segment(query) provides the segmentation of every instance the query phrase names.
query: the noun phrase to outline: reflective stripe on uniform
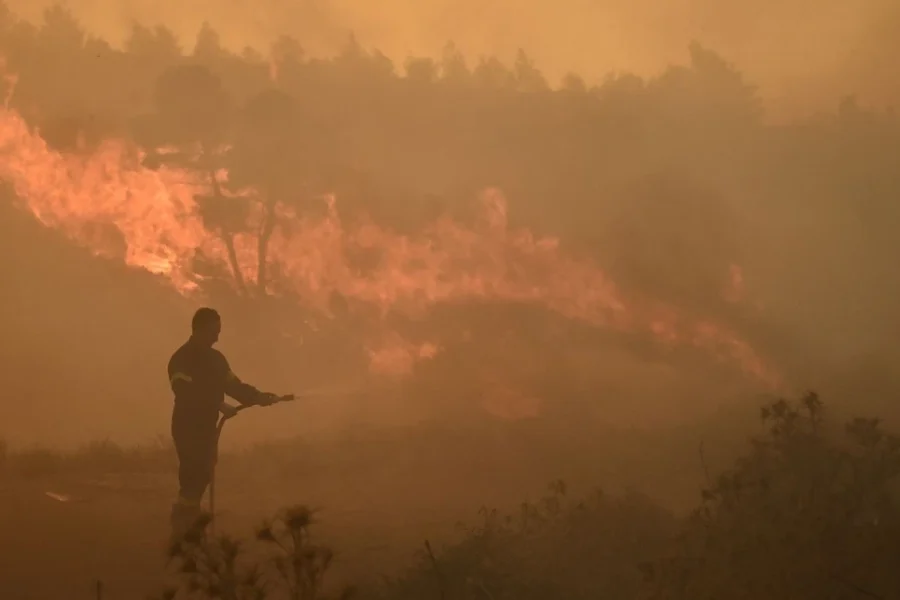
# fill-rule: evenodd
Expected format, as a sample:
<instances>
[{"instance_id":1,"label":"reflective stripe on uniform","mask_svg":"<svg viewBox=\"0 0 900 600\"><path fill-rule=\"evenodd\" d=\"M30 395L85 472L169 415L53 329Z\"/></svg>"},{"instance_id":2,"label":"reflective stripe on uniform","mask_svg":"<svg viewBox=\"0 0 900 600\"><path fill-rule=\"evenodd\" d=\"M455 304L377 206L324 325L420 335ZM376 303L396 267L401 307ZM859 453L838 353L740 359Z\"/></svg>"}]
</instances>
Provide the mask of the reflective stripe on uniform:
<instances>
[{"instance_id":1,"label":"reflective stripe on uniform","mask_svg":"<svg viewBox=\"0 0 900 600\"><path fill-rule=\"evenodd\" d=\"M173 384L177 381L184 381L190 383L194 380L188 375L180 372L177 372L172 375L170 379L170 384Z\"/></svg>"}]
</instances>

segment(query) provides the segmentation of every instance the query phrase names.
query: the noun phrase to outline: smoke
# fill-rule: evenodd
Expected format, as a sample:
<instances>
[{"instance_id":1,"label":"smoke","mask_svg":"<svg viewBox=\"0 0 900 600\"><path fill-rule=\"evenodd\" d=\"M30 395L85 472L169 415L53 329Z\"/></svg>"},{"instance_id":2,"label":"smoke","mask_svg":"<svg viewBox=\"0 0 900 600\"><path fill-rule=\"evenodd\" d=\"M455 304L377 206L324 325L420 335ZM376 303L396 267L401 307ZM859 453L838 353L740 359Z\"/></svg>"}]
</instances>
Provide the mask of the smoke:
<instances>
[{"instance_id":1,"label":"smoke","mask_svg":"<svg viewBox=\"0 0 900 600\"><path fill-rule=\"evenodd\" d=\"M540 0L336 0L198 0L187 5L173 0L69 0L69 5L90 32L121 44L134 22L163 24L174 30L188 49L203 22L209 22L222 36L223 43L237 51L248 45L265 50L278 35L292 34L313 54L333 54L353 31L362 44L382 50L400 66L410 54L437 56L448 41L453 40L473 61L484 55L495 55L510 62L519 48L525 49L553 82L573 71L596 83L613 70L650 75L685 57L689 43L694 40L721 53L761 86L759 91L776 114L786 115L833 107L834 98L854 93L870 104L882 105L898 99L900 80L889 59L900 48L900 10L893 0L862 0L851 3L835 0L823 0L814 5L798 0L765 0L749 3L725 3L712 0L563 0L551 3ZM51 0L9 0L10 9L36 22Z\"/></svg>"},{"instance_id":2,"label":"smoke","mask_svg":"<svg viewBox=\"0 0 900 600\"><path fill-rule=\"evenodd\" d=\"M331 305L334 294L377 306L399 292L442 301L483 296L514 302L552 291L542 302L559 314L593 323L605 279L572 258L581 251L532 243L545 234L591 245L603 271L624 288L672 304L683 312L725 322L737 317L708 291L720 289L737 306L728 283L745 282L748 344L735 345L743 359L755 357L742 349L764 345L802 356L815 349L810 365L865 363L871 355L888 356L895 337L892 276L893 222L886 211L863 221L853 200L885 173L875 141L845 160L846 176L801 130L771 128L759 146L745 139L744 125L720 125L708 103L683 102L677 76L661 84L678 112L678 127L659 126L646 141L625 123L639 92L609 85L604 111L610 124L582 133L537 120L530 139L535 148L569 148L571 153L515 152L497 115L468 116L473 134L464 153L447 151L460 142L453 127L422 129L421 137L384 136L375 130L352 126L353 167L377 174L389 195L392 181L443 194L490 179L509 194L519 212L494 237L473 235L458 225L416 238L365 228L369 252L350 253L363 265L372 261L371 246L399 247L380 263L379 282L395 281L389 289L365 284L338 251L358 226L350 219L324 218L306 229L332 237L295 236L312 243L294 247L276 236L272 255L307 304ZM382 49L399 63L412 54L439 54L449 39L475 59L489 53L507 61L523 46L552 81L572 69L594 82L616 68L646 74L685 60L692 39L732 60L779 113L834 107L841 95L855 91L870 102L891 100L896 79L885 61L900 12L883 0L848 5L826 0L812 13L794 1L737 7L701 0L671 2L562 0L551 8L533 1L382 2L377 5L356 0L224 2L198 0L186 8L169 1L71 0L70 6L89 32L121 45L133 24L170 26L189 51L200 25L208 21L232 50L248 44L264 49L280 34L291 33L313 54L335 53L353 31L363 45ZM223 273L231 266L218 239L196 240L205 234L184 183L162 181L165 171L137 168L119 140L103 144L88 157L54 150L52 125L36 133L23 115L3 111L10 150L2 166L7 182L41 223L55 228L99 256L122 256L126 264L165 276L180 289L193 282L183 256L168 251L201 249ZM487 317L471 306L462 319L435 324L402 323L401 337L364 322L360 359L403 382L413 365L422 365L432 383L441 382L448 404L475 397L490 412L524 417L544 409L543 397L559 396L598 364L608 371L578 385L619 399L642 378L617 365L618 350L595 351L596 342L580 332L584 343L558 322L510 310ZM68 373L70 381L36 392L24 386L20 395L59 398L108 377L103 357L112 347L122 360L115 379L141 391L128 399L168 397L164 379L141 363L143 356L166 356L184 335L174 324L126 354L116 333L126 329L84 319L95 307L84 285L75 330L39 318L17 331L35 357L63 331L96 348L96 357L60 355L50 370ZM469 371L501 362L504 330L523 329L523 319L546 339L560 340L553 363L543 354L524 369L529 350L521 350L502 371L522 380L493 380L491 372L460 383L450 356L464 356ZM259 352L237 348L231 355L247 377L289 390L309 376L292 364L274 365ZM434 294L449 287L440 260L473 255L487 256L480 269L501 265L507 278L529 265L532 279L482 279L462 269L450 283L479 294ZM91 76L74 69L71 88L96 94L97 112L109 116L114 68L106 64ZM52 291L59 273L23 265L13 273L23 290L6 314L27 313L47 290L27 291L31 276L44 278ZM34 402L9 407L6 421L43 434L44 410ZM78 102L78 93L48 93L32 80L32 93L64 115ZM522 220L537 236L527 238L529 261L504 262ZM659 398L680 410L663 372L632 398ZM77 408L96 412L87 437L103 431L113 385L92 405ZM835 130L820 130L838 147L856 144L848 110ZM253 239L237 236L238 273L255 264ZM10 0L10 9L37 22L48 3ZM166 295L142 278L136 297L149 298L147 313ZM792 348L748 319L766 320L784 338L802 339L804 348ZM332 359L312 350L320 362L349 363L347 350L335 342ZM454 323L479 319L482 338L473 341ZM439 391L408 385L403 398L435 398ZM666 318L641 319L656 337L667 334ZM380 115L402 114L419 101L410 95L407 106L394 100ZM146 421L164 425L168 403L146 411ZM325 106L341 102L345 91L317 89ZM696 321L693 339L717 340L706 323ZM233 330L236 346L259 328L250 323ZM386 211L407 219L414 209L399 201ZM172 305L171 322L185 323L189 307ZM655 182L652 174L666 162L674 177ZM38 77L58 84L68 78L50 70ZM134 88L150 87L150 73L135 76ZM427 272L419 288L410 284L415 270ZM325 330L307 334L328 340L339 335ZM532 128L524 118L511 121L519 131ZM370 403L372 413L385 414L384 403ZM115 314L126 324L133 307ZM330 250L332 261L309 261ZM291 326L257 336L275 338ZM120 100L137 111L141 100ZM618 216L618 205L638 208ZM169 197L168 212L155 203ZM328 277L309 276L316 266ZM764 360L781 366L785 356ZM811 365L808 381L819 386ZM107 339L91 331L107 328ZM837 176L821 175L834 166Z\"/></svg>"}]
</instances>

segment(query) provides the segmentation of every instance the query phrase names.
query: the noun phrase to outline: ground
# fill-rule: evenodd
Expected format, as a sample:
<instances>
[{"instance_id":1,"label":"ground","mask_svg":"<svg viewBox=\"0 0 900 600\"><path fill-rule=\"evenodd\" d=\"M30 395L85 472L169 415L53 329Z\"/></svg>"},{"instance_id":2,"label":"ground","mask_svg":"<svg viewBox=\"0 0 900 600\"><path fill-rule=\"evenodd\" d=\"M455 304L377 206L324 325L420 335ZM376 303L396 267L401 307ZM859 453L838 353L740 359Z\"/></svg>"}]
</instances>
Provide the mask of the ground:
<instances>
[{"instance_id":1,"label":"ground","mask_svg":"<svg viewBox=\"0 0 900 600\"><path fill-rule=\"evenodd\" d=\"M370 580L402 571L428 538L436 548L459 537L459 522L477 523L481 506L514 509L520 501L540 497L551 480L565 478L575 493L596 486L611 490L637 486L677 504L691 505L702 476L693 436L657 436L566 432L554 435L538 425L506 426L464 432L420 431L415 433L373 434L368 438L306 444L285 443L224 455L219 469L217 494L220 530L242 535L283 506L300 503L322 508L317 535L337 551L332 581L336 583ZM26 472L6 470L0 485L0 524L6 543L0 546L0 590L3 598L35 600L88 597L97 578L103 581L109 599L142 598L159 587L170 505L176 490L170 455L163 455L135 460L135 467L106 459Z\"/></svg>"}]
</instances>

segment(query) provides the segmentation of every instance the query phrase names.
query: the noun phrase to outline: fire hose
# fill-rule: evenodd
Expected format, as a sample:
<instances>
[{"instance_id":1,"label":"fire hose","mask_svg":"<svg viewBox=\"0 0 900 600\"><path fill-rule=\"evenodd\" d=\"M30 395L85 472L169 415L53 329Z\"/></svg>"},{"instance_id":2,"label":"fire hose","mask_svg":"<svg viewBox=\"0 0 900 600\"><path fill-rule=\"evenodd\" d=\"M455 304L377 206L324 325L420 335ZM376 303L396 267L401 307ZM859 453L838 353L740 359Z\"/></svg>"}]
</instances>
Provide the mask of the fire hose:
<instances>
[{"instance_id":1,"label":"fire hose","mask_svg":"<svg viewBox=\"0 0 900 600\"><path fill-rule=\"evenodd\" d=\"M340 396L350 394L356 390L311 390L298 394L290 394L276 397L272 400L264 404L250 404L237 406L228 414L223 414L218 421L215 439L214 457L209 487L209 500L210 528L211 532L215 531L214 527L216 510L215 492L216 468L218 461L218 452L219 442L225 423L236 416L244 410L256 406L270 406L299 399L307 399L319 397Z\"/></svg>"}]
</instances>

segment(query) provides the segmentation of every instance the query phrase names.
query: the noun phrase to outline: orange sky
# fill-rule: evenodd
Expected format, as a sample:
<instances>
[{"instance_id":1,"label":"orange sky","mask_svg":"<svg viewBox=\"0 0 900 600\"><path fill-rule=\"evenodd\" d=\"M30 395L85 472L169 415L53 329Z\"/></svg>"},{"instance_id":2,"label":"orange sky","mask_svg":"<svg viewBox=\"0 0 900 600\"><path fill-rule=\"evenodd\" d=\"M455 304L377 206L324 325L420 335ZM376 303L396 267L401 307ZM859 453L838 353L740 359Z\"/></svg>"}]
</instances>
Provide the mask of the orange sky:
<instances>
[{"instance_id":1,"label":"orange sky","mask_svg":"<svg viewBox=\"0 0 900 600\"><path fill-rule=\"evenodd\" d=\"M264 46L279 33L294 33L311 51L328 52L343 41L351 29L366 46L376 46L400 61L410 53L435 54L451 38L471 56L487 53L510 59L518 47L524 47L553 80L571 69L596 82L613 69L652 73L672 62L685 62L688 44L693 38L725 55L747 73L778 112L835 107L840 96L854 91L873 104L882 105L900 95L900 77L886 58L900 50L900 4L893 0L819 0L814 11L802 0L757 0L753 2L724 2L716 0L408 0L191 0L189 8L180 0L68 0L91 31L119 41L132 22L165 23L189 40L205 19L213 23L229 46ZM52 0L6 0L15 12L35 20Z\"/></svg>"}]
</instances>

